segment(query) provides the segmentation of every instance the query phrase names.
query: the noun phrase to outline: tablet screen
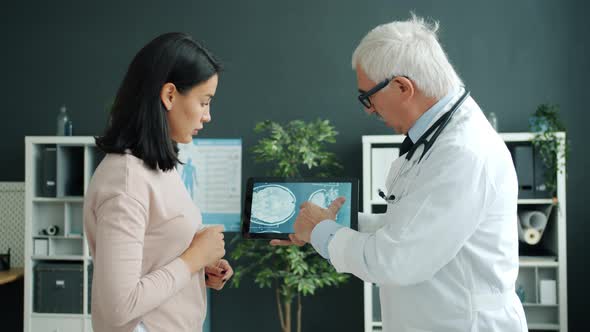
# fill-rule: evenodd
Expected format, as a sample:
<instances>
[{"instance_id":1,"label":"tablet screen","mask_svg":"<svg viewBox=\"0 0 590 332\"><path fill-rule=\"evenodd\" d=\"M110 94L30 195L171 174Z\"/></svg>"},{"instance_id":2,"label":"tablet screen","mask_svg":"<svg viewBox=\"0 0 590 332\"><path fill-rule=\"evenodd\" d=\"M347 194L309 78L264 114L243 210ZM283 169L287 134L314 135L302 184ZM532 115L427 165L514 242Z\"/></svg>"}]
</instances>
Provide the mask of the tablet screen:
<instances>
[{"instance_id":1,"label":"tablet screen","mask_svg":"<svg viewBox=\"0 0 590 332\"><path fill-rule=\"evenodd\" d=\"M249 233L250 237L273 238L284 238L294 232L293 226L302 203L309 201L321 207L326 208L330 205L332 201L341 196L347 199L338 212L335 221L343 226L356 228L356 205L358 186L354 180L348 179L298 179L294 180L284 179L255 178L249 180L246 195L247 199L244 226L244 233ZM353 219L353 211L355 211Z\"/></svg>"}]
</instances>

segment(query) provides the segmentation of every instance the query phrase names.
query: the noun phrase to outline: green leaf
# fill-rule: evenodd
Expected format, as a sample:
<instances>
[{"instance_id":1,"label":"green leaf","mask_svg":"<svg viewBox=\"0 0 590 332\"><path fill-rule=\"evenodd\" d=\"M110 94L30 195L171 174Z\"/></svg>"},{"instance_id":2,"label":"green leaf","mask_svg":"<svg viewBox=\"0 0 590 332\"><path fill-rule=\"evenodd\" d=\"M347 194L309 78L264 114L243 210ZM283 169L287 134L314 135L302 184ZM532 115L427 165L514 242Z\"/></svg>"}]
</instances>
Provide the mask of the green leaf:
<instances>
[{"instance_id":1,"label":"green leaf","mask_svg":"<svg viewBox=\"0 0 590 332\"><path fill-rule=\"evenodd\" d=\"M565 131L565 127L559 118L559 105L540 104L530 120L530 128L535 134L532 144L536 151L540 154L541 158L547 169L545 173L545 184L549 192L556 196L557 184L557 174L565 172L565 163L558 163L558 157L566 159L569 153L569 145L566 139L563 143L555 134L556 132ZM562 143L564 146L562 151L561 148Z\"/></svg>"}]
</instances>

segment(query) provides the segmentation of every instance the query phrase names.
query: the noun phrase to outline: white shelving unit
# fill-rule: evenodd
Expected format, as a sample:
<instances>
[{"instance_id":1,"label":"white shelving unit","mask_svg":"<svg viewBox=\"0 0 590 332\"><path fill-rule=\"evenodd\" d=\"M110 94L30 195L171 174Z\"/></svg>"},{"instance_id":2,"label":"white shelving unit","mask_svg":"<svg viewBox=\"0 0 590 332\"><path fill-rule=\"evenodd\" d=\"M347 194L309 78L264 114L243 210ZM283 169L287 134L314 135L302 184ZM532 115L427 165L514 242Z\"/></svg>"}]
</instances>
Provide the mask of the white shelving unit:
<instances>
[{"instance_id":1,"label":"white shelving unit","mask_svg":"<svg viewBox=\"0 0 590 332\"><path fill-rule=\"evenodd\" d=\"M91 260L83 228L83 195L86 191L93 172L102 158L100 151L94 146L94 137L25 137L25 267L24 332L92 332L89 308L89 279L88 270ZM35 268L38 263L53 263L64 262L80 264L83 277L83 296L81 313L47 313L34 311L35 289ZM43 197L42 181L44 168L43 151L47 149L55 149L55 197ZM35 252L34 244L36 240L46 243L47 247L43 253ZM56 235L43 234L42 231L51 226L58 226L59 230Z\"/></svg>"},{"instance_id":2,"label":"white shelving unit","mask_svg":"<svg viewBox=\"0 0 590 332\"><path fill-rule=\"evenodd\" d=\"M520 270L516 285L522 285L525 291L525 300L523 304L529 327L529 331L555 331L568 332L567 301L566 215L566 187L565 174L557 173L557 198L530 198L518 200L519 208L523 208L544 210L552 204L556 204L550 213L548 225L538 246L545 255L520 255ZM385 179L387 169L375 168L372 162L374 155L374 149L399 147L405 137L401 135L373 135L362 137L363 151L363 211L377 213L385 212L386 206L385 201L375 199L373 194L379 187L373 188L380 178ZM365 332L380 331L382 327L377 285L365 282L364 287L364 302ZM557 280L557 304L540 304L539 281L544 279ZM519 145L530 145L534 137L534 133L502 133L501 136L506 143L508 147ZM565 139L565 133L557 133L563 151ZM560 152L558 156L560 164L565 163ZM385 174L372 174L376 170L383 171ZM521 254L527 245L521 244Z\"/></svg>"}]
</instances>

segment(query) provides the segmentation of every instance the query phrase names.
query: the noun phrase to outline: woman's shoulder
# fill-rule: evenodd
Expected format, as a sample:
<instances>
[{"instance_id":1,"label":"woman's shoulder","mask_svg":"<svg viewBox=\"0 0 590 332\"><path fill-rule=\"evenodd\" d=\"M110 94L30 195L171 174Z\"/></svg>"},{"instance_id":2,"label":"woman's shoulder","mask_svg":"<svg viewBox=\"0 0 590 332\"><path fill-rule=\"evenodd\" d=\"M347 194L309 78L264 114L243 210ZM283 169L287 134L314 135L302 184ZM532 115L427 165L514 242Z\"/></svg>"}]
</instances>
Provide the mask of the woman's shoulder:
<instances>
[{"instance_id":1,"label":"woman's shoulder","mask_svg":"<svg viewBox=\"0 0 590 332\"><path fill-rule=\"evenodd\" d=\"M101 205L101 201L120 195L127 195L138 201L147 208L149 201L150 193L153 189L155 183L160 175L161 171L152 170L145 166L142 160L131 154L125 153L126 154L108 153L103 159L95 171L90 182L87 193L88 198L94 197L97 205Z\"/></svg>"}]
</instances>

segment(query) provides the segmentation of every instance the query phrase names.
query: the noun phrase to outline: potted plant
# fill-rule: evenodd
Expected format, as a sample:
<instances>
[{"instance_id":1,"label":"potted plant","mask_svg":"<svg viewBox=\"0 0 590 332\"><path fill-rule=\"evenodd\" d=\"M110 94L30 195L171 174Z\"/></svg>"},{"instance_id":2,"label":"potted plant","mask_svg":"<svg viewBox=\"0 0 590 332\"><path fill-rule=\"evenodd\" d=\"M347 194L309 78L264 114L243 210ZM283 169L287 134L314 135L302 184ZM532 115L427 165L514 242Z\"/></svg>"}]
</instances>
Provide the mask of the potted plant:
<instances>
[{"instance_id":1,"label":"potted plant","mask_svg":"<svg viewBox=\"0 0 590 332\"><path fill-rule=\"evenodd\" d=\"M559 163L559 157L564 157L566 160L569 149L567 140L563 141L564 147L562 151L561 146L562 142L556 135L557 132L565 132L565 127L559 118L559 105L540 104L530 119L530 130L535 133L532 143L535 149L540 155L541 159L547 168L547 172L545 172L545 184L548 190L555 198L557 187L557 174L565 172L565 162Z\"/></svg>"},{"instance_id":2,"label":"potted plant","mask_svg":"<svg viewBox=\"0 0 590 332\"><path fill-rule=\"evenodd\" d=\"M348 275L337 273L334 268L309 245L301 247L292 246L282 247L272 247L267 241L253 240L238 240L231 256L237 262L232 286L238 287L243 278L251 277L260 288L274 288L279 319L282 332L292 331L292 315L293 301L297 299L296 330L301 332L302 305L300 297L314 294L317 289L330 286L338 286L348 280ZM267 134L252 149L255 162L271 163L268 175L281 177L320 176L327 176L342 168L332 153L324 150L326 143L334 143L337 132L327 119L308 123L296 119L283 126L275 122L265 121L256 124L254 132Z\"/></svg>"}]
</instances>

